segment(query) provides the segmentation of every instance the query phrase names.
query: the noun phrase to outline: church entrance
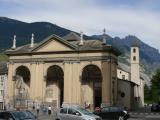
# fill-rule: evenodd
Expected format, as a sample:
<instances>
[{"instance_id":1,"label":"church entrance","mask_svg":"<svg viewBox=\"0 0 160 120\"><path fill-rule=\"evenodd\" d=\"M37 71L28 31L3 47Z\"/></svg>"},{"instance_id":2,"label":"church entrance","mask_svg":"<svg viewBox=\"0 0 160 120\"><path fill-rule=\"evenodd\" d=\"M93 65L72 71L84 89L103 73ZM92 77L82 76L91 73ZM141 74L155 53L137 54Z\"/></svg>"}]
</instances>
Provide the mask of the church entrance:
<instances>
[{"instance_id":1,"label":"church entrance","mask_svg":"<svg viewBox=\"0 0 160 120\"><path fill-rule=\"evenodd\" d=\"M93 109L94 108L96 107L100 107L100 106L102 102L102 79L101 70L95 65L89 65L85 67L84 68L82 74L82 96L83 96L82 98L84 103L87 104L92 104Z\"/></svg>"},{"instance_id":2,"label":"church entrance","mask_svg":"<svg viewBox=\"0 0 160 120\"><path fill-rule=\"evenodd\" d=\"M46 88L46 93L45 98L46 96L46 102L50 103L51 104L56 107L60 107L61 106L63 102L64 92L64 73L61 67L60 67L56 65L49 67L47 71L47 75Z\"/></svg>"},{"instance_id":3,"label":"church entrance","mask_svg":"<svg viewBox=\"0 0 160 120\"><path fill-rule=\"evenodd\" d=\"M16 75L14 79L15 81L14 87L15 87L14 101L14 105L16 105L13 107L27 107L27 103L26 105L27 100L31 99L30 98L30 94L29 96L30 90L30 70L25 66L21 66L17 68L16 71Z\"/></svg>"}]
</instances>

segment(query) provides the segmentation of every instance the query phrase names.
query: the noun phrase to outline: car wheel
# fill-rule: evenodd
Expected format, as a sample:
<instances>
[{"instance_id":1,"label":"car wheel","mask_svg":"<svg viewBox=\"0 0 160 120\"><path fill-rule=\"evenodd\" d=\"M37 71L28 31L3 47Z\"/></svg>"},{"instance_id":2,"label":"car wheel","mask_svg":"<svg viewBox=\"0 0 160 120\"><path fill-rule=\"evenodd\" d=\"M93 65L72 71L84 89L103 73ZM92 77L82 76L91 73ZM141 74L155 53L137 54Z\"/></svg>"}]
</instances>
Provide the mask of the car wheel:
<instances>
[{"instance_id":1,"label":"car wheel","mask_svg":"<svg viewBox=\"0 0 160 120\"><path fill-rule=\"evenodd\" d=\"M123 116L119 116L118 119L119 120L124 120L124 117Z\"/></svg>"}]
</instances>

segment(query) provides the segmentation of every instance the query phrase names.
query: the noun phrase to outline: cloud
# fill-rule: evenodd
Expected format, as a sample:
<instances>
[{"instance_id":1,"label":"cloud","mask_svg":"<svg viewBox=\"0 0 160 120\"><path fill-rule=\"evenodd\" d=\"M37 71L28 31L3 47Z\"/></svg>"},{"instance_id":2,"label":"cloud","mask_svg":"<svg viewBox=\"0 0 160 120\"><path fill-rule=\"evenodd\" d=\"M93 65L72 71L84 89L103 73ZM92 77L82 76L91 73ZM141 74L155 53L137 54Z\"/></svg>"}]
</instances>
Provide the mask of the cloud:
<instances>
[{"instance_id":1,"label":"cloud","mask_svg":"<svg viewBox=\"0 0 160 120\"><path fill-rule=\"evenodd\" d=\"M10 8L12 11L6 11L6 15L13 18L29 22L38 21L46 21L51 22L58 25L78 32L82 30L85 33L90 35L95 34L101 34L102 29L105 27L109 35L123 37L129 34L135 35L141 39L145 42L159 49L160 49L159 43L160 27L160 21L159 23L160 17L159 12L152 9L156 4L151 4L153 7L150 7L149 4L151 1L144 3L144 0L143 0L138 4L134 4L134 7L127 4L114 5L115 3L107 1L103 1L103 3L98 3L93 0L80 0L81 1L73 0L68 0L70 1L64 0L23 0L0 0L2 2L8 5L9 3L11 4Z\"/></svg>"}]
</instances>

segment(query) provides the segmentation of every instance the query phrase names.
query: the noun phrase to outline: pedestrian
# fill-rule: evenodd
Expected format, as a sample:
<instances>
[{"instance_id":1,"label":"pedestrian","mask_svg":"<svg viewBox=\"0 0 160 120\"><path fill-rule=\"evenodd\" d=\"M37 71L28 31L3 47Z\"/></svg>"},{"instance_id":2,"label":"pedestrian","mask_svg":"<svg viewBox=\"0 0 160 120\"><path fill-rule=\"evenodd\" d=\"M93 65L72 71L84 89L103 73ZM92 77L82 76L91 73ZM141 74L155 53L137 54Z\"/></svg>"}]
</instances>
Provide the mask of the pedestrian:
<instances>
[{"instance_id":1,"label":"pedestrian","mask_svg":"<svg viewBox=\"0 0 160 120\"><path fill-rule=\"evenodd\" d=\"M33 107L33 110L35 110L35 106L33 105L32 109Z\"/></svg>"},{"instance_id":2,"label":"pedestrian","mask_svg":"<svg viewBox=\"0 0 160 120\"><path fill-rule=\"evenodd\" d=\"M44 104L43 109L43 114L46 114L47 112L47 108Z\"/></svg>"},{"instance_id":3,"label":"pedestrian","mask_svg":"<svg viewBox=\"0 0 160 120\"><path fill-rule=\"evenodd\" d=\"M6 105L4 105L4 111L6 111Z\"/></svg>"},{"instance_id":4,"label":"pedestrian","mask_svg":"<svg viewBox=\"0 0 160 120\"><path fill-rule=\"evenodd\" d=\"M48 110L48 114L51 115L51 106L49 104Z\"/></svg>"},{"instance_id":5,"label":"pedestrian","mask_svg":"<svg viewBox=\"0 0 160 120\"><path fill-rule=\"evenodd\" d=\"M39 115L39 111L40 107L38 103L36 110L37 110L37 117Z\"/></svg>"}]
</instances>

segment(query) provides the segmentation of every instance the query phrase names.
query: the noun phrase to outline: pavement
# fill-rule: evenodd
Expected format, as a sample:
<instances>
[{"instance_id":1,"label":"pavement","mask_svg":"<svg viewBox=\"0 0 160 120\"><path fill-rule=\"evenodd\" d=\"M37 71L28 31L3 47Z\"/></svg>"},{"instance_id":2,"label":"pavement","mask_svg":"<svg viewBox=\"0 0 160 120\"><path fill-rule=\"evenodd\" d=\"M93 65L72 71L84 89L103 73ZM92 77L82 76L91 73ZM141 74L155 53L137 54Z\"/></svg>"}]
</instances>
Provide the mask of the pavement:
<instances>
[{"instance_id":1,"label":"pavement","mask_svg":"<svg viewBox=\"0 0 160 120\"><path fill-rule=\"evenodd\" d=\"M130 112L130 118L127 120L160 120L160 113L158 112Z\"/></svg>"},{"instance_id":2,"label":"pavement","mask_svg":"<svg viewBox=\"0 0 160 120\"><path fill-rule=\"evenodd\" d=\"M130 118L127 120L160 120L160 113L152 113L150 112L146 113L142 112L144 113L140 112L142 113L138 112L130 112ZM55 120L55 114L51 114L51 115L41 113L38 115L38 119L41 120Z\"/></svg>"}]
</instances>

